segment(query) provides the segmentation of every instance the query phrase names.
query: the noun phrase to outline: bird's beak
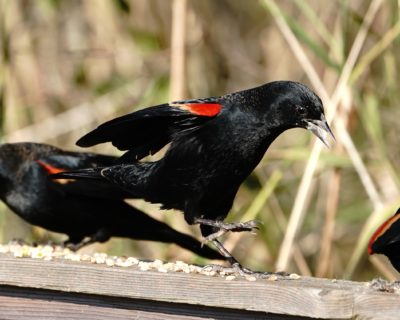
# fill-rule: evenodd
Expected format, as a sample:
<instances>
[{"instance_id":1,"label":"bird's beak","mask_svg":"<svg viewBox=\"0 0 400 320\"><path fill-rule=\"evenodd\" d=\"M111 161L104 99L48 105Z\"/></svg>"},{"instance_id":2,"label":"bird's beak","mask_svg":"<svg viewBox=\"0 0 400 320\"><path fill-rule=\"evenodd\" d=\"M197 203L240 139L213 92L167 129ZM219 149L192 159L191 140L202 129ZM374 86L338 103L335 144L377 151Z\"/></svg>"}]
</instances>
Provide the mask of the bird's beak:
<instances>
[{"instance_id":1,"label":"bird's beak","mask_svg":"<svg viewBox=\"0 0 400 320\"><path fill-rule=\"evenodd\" d=\"M322 115L321 120L306 120L306 129L310 130L313 133L329 148L328 136L330 136L335 142L335 138L324 116L323 117Z\"/></svg>"}]
</instances>

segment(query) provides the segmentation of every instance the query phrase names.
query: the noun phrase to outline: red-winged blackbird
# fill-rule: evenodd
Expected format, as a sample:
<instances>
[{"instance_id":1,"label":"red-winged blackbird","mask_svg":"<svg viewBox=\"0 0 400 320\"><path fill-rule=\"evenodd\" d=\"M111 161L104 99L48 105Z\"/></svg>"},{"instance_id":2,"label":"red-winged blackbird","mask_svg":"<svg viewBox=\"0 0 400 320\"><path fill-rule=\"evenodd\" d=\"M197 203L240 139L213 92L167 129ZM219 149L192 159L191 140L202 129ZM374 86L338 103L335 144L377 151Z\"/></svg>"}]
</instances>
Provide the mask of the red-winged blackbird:
<instances>
[{"instance_id":1,"label":"red-winged blackbird","mask_svg":"<svg viewBox=\"0 0 400 320\"><path fill-rule=\"evenodd\" d=\"M110 156L88 153L67 152L49 145L32 143L17 143L0 145L0 178L1 184L0 197L15 213L28 222L52 231L64 233L70 237L66 243L72 248L76 250L87 244L98 241L105 242L112 236L171 243L175 243L202 256L212 259L225 259L218 252L206 246L202 247L201 243L189 236L181 233L154 219L124 202L127 193L121 189L108 183L94 183L90 180L49 180L47 175L67 170L75 170L83 168L113 165L118 158Z\"/></svg>"},{"instance_id":2,"label":"red-winged blackbird","mask_svg":"<svg viewBox=\"0 0 400 320\"><path fill-rule=\"evenodd\" d=\"M58 177L82 177L106 180L125 189L135 197L154 203L162 203L162 209L174 208L183 211L186 221L190 224L200 224L202 233L206 240L212 241L233 266L241 266L216 238L228 231L250 231L258 225L253 221L242 223L223 223L231 207L239 186L258 164L271 143L285 130L297 127L309 129L327 144L325 133L333 135L324 117L323 106L319 97L303 84L287 81L276 81L251 89L213 98L173 102L144 109L115 119L105 123L83 137L76 143L80 146L85 147L109 141L120 150L129 150L122 157L119 165L58 175ZM170 142L170 146L163 158L154 162L138 162L142 157L156 152Z\"/></svg>"},{"instance_id":3,"label":"red-winged blackbird","mask_svg":"<svg viewBox=\"0 0 400 320\"><path fill-rule=\"evenodd\" d=\"M382 224L374 233L370 239L368 246L368 251L369 255L377 253L387 256L394 268L400 273L400 207L396 213Z\"/></svg>"}]
</instances>

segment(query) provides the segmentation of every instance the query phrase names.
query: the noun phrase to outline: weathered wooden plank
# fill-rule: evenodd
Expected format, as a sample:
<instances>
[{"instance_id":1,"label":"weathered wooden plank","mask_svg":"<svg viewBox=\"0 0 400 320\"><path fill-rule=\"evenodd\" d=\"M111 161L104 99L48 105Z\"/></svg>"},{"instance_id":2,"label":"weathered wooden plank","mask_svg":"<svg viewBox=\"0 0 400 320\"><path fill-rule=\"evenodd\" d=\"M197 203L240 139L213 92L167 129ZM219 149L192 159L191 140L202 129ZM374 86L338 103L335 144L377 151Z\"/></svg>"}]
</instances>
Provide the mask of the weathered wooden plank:
<instances>
[{"instance_id":1,"label":"weathered wooden plank","mask_svg":"<svg viewBox=\"0 0 400 320\"><path fill-rule=\"evenodd\" d=\"M364 319L399 320L400 318L400 299L398 294L390 294L382 292L376 292L374 295L363 292L359 294L355 294L354 301L354 315L357 316L357 319Z\"/></svg>"},{"instance_id":2,"label":"weathered wooden plank","mask_svg":"<svg viewBox=\"0 0 400 320\"><path fill-rule=\"evenodd\" d=\"M173 272L165 273L150 271L141 271L134 267L124 268L61 260L46 261L28 258L18 259L5 255L0 255L0 285L16 286L28 288L37 288L121 298L147 300L165 303L252 311L257 312L328 319L350 319L356 317L360 319L394 319L400 315L400 295L377 292L367 287L365 283L360 283L309 278L302 278L298 280L281 280L277 281L259 280L253 282L238 278L230 282L223 278Z\"/></svg>"},{"instance_id":3,"label":"weathered wooden plank","mask_svg":"<svg viewBox=\"0 0 400 320\"><path fill-rule=\"evenodd\" d=\"M195 320L206 319L231 320L254 319L287 320L300 319L297 317L276 315L259 312L253 312L229 309L203 307L199 306L167 303L150 301L144 300L80 294L46 290L42 289L22 288L6 286L0 286L0 314L1 319L27 319L34 320L38 319L99 320L113 319L116 320L135 319L152 320L156 319L175 320Z\"/></svg>"},{"instance_id":4,"label":"weathered wooden plank","mask_svg":"<svg viewBox=\"0 0 400 320\"><path fill-rule=\"evenodd\" d=\"M30 259L17 259L4 257L0 262L0 283L11 285L60 290L70 292L93 293L108 296L124 297L176 303L197 304L205 306L231 308L244 310L261 311L273 313L326 318L348 318L352 315L351 292L327 289L321 296L321 289L313 286L308 283L303 286L299 286L299 281L281 281L277 282L259 281L254 282L242 281L227 281L222 278L208 277L190 274L172 273L166 274L148 271L144 272L131 268L112 268L101 265L63 261L45 261ZM281 290L284 283L285 291ZM290 300L291 304L283 303Z\"/></svg>"}]
</instances>

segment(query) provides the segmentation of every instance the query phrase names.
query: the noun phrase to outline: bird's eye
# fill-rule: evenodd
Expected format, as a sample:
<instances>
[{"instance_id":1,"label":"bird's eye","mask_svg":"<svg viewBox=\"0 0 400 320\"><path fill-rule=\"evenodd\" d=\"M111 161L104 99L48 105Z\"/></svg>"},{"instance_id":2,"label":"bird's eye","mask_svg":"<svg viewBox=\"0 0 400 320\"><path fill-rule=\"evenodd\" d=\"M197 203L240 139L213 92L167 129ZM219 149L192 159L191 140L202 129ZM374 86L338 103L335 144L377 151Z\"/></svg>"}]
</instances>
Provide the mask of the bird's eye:
<instances>
[{"instance_id":1,"label":"bird's eye","mask_svg":"<svg viewBox=\"0 0 400 320\"><path fill-rule=\"evenodd\" d=\"M305 115L307 112L306 108L302 106L296 106L296 110L299 115Z\"/></svg>"}]
</instances>

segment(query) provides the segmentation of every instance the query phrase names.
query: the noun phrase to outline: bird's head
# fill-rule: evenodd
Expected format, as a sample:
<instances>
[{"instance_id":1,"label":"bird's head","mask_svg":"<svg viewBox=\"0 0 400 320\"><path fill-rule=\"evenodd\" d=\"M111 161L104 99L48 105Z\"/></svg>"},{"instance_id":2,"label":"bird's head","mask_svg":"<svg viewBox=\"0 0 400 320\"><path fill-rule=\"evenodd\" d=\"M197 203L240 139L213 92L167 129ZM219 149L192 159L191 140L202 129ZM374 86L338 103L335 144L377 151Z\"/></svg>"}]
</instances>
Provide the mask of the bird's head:
<instances>
[{"instance_id":1,"label":"bird's head","mask_svg":"<svg viewBox=\"0 0 400 320\"><path fill-rule=\"evenodd\" d=\"M279 127L283 130L297 127L309 130L317 136L324 144L328 146L328 137L335 139L333 134L325 118L323 106L321 99L305 85L296 82L286 81L277 81L267 84L264 91L265 103L269 105L269 111L265 116L270 124L272 120L274 126Z\"/></svg>"},{"instance_id":2,"label":"bird's head","mask_svg":"<svg viewBox=\"0 0 400 320\"><path fill-rule=\"evenodd\" d=\"M18 187L24 186L23 177L29 172L34 172L32 164L35 156L35 148L36 144L32 143L5 143L0 145L0 198L4 197L9 191L17 186Z\"/></svg>"}]
</instances>

